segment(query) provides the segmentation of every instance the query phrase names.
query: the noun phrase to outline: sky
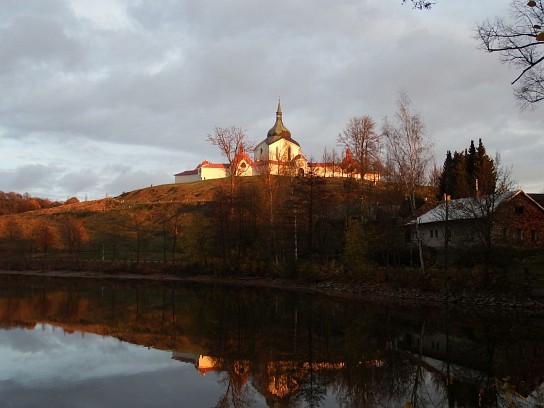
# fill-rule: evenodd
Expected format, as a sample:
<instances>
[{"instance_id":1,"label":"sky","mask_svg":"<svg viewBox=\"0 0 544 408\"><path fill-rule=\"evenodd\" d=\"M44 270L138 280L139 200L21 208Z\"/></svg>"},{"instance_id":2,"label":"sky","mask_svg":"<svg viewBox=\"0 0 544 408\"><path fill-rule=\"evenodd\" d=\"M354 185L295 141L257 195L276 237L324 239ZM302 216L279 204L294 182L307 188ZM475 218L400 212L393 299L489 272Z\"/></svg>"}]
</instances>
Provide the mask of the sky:
<instances>
[{"instance_id":1,"label":"sky","mask_svg":"<svg viewBox=\"0 0 544 408\"><path fill-rule=\"evenodd\" d=\"M474 37L476 24L499 16L506 17L510 0L441 0L429 11L418 11L398 0L302 0L279 2L251 0L91 0L0 0L0 189L61 201L71 197L97 199L152 185L174 183L174 174L194 168L202 161L225 162L218 149L205 140L218 127L238 126L246 131L249 141L260 143L274 123L278 97L282 100L283 120L308 159L321 160L324 148L342 150L336 138L352 117L369 115L380 129L384 117L394 118L399 91L405 91L425 124L428 136L434 141L436 166L442 167L447 150L462 151L481 137L489 155L499 154L519 187L528 192L544 192L544 146L542 106L522 112L514 97L511 82L518 74L514 67L499 63L499 56L482 51Z\"/></svg>"}]
</instances>

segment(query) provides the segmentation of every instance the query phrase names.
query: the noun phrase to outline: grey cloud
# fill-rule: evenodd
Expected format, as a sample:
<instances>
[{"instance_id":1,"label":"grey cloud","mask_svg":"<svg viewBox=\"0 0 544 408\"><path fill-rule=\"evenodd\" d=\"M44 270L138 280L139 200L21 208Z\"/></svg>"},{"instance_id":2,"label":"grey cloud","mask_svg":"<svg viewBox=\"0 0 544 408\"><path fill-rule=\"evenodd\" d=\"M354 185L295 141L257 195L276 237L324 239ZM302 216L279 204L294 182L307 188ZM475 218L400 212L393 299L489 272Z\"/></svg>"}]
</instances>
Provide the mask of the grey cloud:
<instances>
[{"instance_id":1,"label":"grey cloud","mask_svg":"<svg viewBox=\"0 0 544 408\"><path fill-rule=\"evenodd\" d=\"M84 193L89 191L93 191L99 183L100 176L96 174L93 170L89 169L78 169L80 170L65 173L58 181L58 185L63 187L68 193L75 195L79 193Z\"/></svg>"},{"instance_id":2,"label":"grey cloud","mask_svg":"<svg viewBox=\"0 0 544 408\"><path fill-rule=\"evenodd\" d=\"M169 182L173 182L173 176L169 175L169 180L165 183L165 174L156 173L130 169L121 173L112 175L111 179L102 186L103 192L104 194L115 195L134 190L151 186L151 185L166 184Z\"/></svg>"},{"instance_id":3,"label":"grey cloud","mask_svg":"<svg viewBox=\"0 0 544 408\"><path fill-rule=\"evenodd\" d=\"M68 64L80 57L78 44L65 33L62 27L57 22L47 18L32 16L23 16L12 21L10 25L3 28L0 33L0 58L3 62L3 69L21 69L20 65L28 65L31 70L41 67L44 63L49 64L53 63Z\"/></svg>"},{"instance_id":4,"label":"grey cloud","mask_svg":"<svg viewBox=\"0 0 544 408\"><path fill-rule=\"evenodd\" d=\"M36 186L51 186L56 178L63 173L61 169L57 167L40 164L33 165L28 165L22 166L12 170L5 171L0 171L0 177L4 190L13 190L18 192L22 192L21 190L31 189Z\"/></svg>"}]
</instances>

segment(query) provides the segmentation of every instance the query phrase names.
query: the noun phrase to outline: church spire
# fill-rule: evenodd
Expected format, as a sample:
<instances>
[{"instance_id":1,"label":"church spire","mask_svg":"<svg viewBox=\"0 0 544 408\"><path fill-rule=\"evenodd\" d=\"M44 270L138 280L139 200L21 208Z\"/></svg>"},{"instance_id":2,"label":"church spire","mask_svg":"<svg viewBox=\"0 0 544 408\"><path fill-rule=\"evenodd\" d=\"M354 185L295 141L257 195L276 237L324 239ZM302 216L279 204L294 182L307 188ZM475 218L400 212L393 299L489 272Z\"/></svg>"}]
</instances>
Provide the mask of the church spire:
<instances>
[{"instance_id":1,"label":"church spire","mask_svg":"<svg viewBox=\"0 0 544 408\"><path fill-rule=\"evenodd\" d=\"M276 121L273 127L268 131L267 136L267 142L269 145L281 139L288 139L289 141L298 145L298 143L291 138L291 134L289 130L285 126L283 123L282 118L281 100L278 97L278 105L276 113Z\"/></svg>"}]
</instances>

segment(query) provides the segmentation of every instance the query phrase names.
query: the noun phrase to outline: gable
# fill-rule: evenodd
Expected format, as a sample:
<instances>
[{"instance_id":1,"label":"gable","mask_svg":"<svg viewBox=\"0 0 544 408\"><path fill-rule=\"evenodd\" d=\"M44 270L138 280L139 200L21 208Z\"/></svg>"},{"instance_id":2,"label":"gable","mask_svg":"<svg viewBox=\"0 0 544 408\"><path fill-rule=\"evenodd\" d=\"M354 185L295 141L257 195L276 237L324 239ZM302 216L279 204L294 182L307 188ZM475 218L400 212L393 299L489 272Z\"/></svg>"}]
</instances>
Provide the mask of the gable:
<instances>
[{"instance_id":1,"label":"gable","mask_svg":"<svg viewBox=\"0 0 544 408\"><path fill-rule=\"evenodd\" d=\"M495 196L470 197L453 200L441 203L432 209L417 217L419 225L431 223L442 222L446 219L446 209L448 221L458 221L482 218L491 212L495 212L503 207L515 209L516 203L522 203L533 208L544 215L544 208L528 195L521 190L502 193ZM500 210L501 215L508 210ZM407 224L416 224L414 220Z\"/></svg>"},{"instance_id":2,"label":"gable","mask_svg":"<svg viewBox=\"0 0 544 408\"><path fill-rule=\"evenodd\" d=\"M441 222L446 219L446 213L448 221L455 221L475 219L483 217L489 212L493 212L505 202L509 200L516 195L522 193L521 190L513 192L507 192L493 196L470 197L452 200L445 203L443 202L432 209L417 217L417 220L420 225L430 223ZM416 224L414 220L408 224Z\"/></svg>"}]
</instances>

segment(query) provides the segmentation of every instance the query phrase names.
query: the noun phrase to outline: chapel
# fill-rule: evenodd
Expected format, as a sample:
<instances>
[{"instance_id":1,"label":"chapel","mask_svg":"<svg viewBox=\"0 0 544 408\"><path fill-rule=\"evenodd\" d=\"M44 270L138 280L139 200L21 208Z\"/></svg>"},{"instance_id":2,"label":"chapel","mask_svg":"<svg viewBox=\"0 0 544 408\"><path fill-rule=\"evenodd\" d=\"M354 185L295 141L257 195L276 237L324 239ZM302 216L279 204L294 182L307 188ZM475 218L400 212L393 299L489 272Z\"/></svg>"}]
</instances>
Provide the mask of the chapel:
<instances>
[{"instance_id":1,"label":"chapel","mask_svg":"<svg viewBox=\"0 0 544 408\"><path fill-rule=\"evenodd\" d=\"M340 164L328 163L309 163L303 154L300 144L294 140L290 131L284 124L280 99L278 101L275 122L267 134L265 139L256 145L253 151L253 159L241 148L231 164L224 164L212 163L206 160L202 162L194 169L175 174L175 183L183 183L227 177L233 170L237 176L253 176L267 174L297 176L304 176L311 172L314 176L325 177L359 177L354 170L353 161L349 149L345 152L345 156ZM373 181L377 181L378 176L372 172L371 176Z\"/></svg>"}]
</instances>

